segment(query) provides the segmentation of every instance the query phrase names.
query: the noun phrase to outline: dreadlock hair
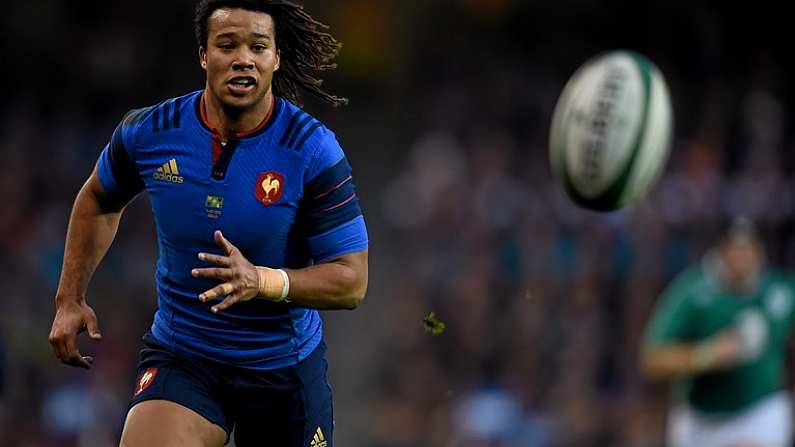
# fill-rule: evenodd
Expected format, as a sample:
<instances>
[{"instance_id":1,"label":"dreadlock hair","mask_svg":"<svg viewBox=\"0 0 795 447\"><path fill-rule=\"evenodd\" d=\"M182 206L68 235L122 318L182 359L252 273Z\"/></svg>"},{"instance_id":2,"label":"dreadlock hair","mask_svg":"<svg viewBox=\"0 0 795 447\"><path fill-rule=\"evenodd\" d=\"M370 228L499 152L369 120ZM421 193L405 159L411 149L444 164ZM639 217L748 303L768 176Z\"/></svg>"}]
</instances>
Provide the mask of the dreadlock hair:
<instances>
[{"instance_id":1,"label":"dreadlock hair","mask_svg":"<svg viewBox=\"0 0 795 447\"><path fill-rule=\"evenodd\" d=\"M286 0L200 0L196 6L194 20L194 30L198 45L206 48L208 41L208 24L210 16L218 9L227 8L236 8L269 14L275 22L276 46L281 55L280 69L273 74L273 93L301 107L301 88L323 101L335 107L348 104L348 99L330 94L321 88L323 81L316 76L317 72L335 69L337 65L332 62L338 54L342 44L326 31L330 27L316 20L304 10L302 6Z\"/></svg>"}]
</instances>

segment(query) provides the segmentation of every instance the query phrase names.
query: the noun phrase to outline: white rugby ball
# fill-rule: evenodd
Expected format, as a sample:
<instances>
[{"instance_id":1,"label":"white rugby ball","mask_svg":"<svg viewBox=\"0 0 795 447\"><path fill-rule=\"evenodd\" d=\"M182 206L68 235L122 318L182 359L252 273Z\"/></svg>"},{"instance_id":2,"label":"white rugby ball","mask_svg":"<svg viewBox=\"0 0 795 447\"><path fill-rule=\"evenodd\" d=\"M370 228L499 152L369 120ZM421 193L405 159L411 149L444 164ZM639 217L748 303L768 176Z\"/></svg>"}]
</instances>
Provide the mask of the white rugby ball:
<instances>
[{"instance_id":1,"label":"white rugby ball","mask_svg":"<svg viewBox=\"0 0 795 447\"><path fill-rule=\"evenodd\" d=\"M670 94L663 76L653 63L638 53L622 50L604 54L587 61L570 79L557 103L551 126L549 146L552 169L573 201L586 208L599 211L607 211L619 209L644 196L656 182L666 164L671 145L673 122Z\"/></svg>"}]
</instances>

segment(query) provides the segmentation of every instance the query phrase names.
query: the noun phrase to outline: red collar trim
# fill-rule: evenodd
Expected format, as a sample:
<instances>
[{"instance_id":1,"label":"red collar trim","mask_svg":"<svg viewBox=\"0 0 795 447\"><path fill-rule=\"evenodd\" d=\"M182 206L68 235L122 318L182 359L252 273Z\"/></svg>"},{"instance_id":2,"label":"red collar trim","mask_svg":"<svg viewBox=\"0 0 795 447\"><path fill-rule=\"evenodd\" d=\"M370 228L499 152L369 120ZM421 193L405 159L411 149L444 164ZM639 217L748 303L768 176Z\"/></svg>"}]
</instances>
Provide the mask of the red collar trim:
<instances>
[{"instance_id":1,"label":"red collar trim","mask_svg":"<svg viewBox=\"0 0 795 447\"><path fill-rule=\"evenodd\" d=\"M263 129L269 122L274 112L275 106L275 96L271 94L271 104L268 113L260 123L254 128L247 131L235 133L235 138L243 138L256 133ZM205 94L203 92L200 98L200 116L205 126L209 129L211 129L214 134L219 134L218 130L210 125L206 110Z\"/></svg>"}]
</instances>

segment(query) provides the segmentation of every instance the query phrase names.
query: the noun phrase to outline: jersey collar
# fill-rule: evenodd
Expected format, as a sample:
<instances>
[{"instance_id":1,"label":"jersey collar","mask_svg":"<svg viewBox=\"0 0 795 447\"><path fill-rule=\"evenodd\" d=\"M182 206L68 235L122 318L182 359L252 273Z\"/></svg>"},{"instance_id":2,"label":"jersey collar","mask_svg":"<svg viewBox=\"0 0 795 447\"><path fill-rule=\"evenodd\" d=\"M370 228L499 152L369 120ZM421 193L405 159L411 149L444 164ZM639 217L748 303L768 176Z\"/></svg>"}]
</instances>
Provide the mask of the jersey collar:
<instances>
[{"instance_id":1,"label":"jersey collar","mask_svg":"<svg viewBox=\"0 0 795 447\"><path fill-rule=\"evenodd\" d=\"M281 110L283 101L272 94L272 103L269 112L260 123L254 128L245 132L238 132L233 136L237 139L250 138L260 135L269 129L274 121L276 116ZM206 112L206 106L203 91L196 101L196 111L198 119L202 126L214 135L220 136L218 130L210 125Z\"/></svg>"}]
</instances>

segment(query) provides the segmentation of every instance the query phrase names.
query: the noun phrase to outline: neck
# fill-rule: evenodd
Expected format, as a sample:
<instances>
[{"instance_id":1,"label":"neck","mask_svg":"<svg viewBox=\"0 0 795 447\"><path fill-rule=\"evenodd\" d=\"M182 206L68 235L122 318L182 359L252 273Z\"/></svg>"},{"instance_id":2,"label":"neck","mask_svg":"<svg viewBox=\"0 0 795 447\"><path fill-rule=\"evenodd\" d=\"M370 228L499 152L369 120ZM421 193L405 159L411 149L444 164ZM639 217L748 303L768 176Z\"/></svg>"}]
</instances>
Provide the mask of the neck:
<instances>
[{"instance_id":1,"label":"neck","mask_svg":"<svg viewBox=\"0 0 795 447\"><path fill-rule=\"evenodd\" d=\"M243 134L252 131L261 125L269 116L274 103L273 93L269 91L263 99L251 108L243 109L236 109L223 106L217 98L206 88L202 96L206 121L210 127L218 132L224 141L239 134Z\"/></svg>"}]
</instances>

